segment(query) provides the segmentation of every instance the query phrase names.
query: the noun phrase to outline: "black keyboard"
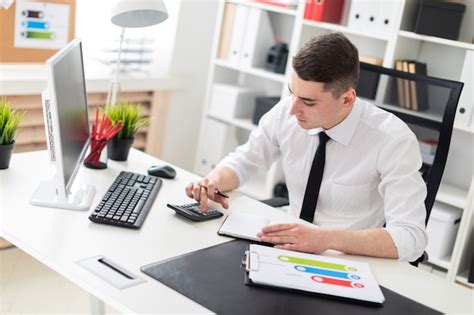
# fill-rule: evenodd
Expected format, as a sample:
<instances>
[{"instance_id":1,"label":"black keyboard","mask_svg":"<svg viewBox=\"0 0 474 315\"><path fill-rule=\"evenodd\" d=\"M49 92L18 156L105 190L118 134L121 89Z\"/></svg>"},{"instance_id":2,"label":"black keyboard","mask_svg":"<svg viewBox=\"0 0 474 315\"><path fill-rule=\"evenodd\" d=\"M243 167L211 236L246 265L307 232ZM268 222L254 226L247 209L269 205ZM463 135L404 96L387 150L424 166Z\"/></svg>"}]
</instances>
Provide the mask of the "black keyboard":
<instances>
[{"instance_id":1,"label":"black keyboard","mask_svg":"<svg viewBox=\"0 0 474 315\"><path fill-rule=\"evenodd\" d=\"M98 223L119 226L128 228L137 229L141 227L162 185L162 180L154 176L143 175L135 173L122 171L117 177L93 212L88 218L92 221Z\"/></svg>"}]
</instances>

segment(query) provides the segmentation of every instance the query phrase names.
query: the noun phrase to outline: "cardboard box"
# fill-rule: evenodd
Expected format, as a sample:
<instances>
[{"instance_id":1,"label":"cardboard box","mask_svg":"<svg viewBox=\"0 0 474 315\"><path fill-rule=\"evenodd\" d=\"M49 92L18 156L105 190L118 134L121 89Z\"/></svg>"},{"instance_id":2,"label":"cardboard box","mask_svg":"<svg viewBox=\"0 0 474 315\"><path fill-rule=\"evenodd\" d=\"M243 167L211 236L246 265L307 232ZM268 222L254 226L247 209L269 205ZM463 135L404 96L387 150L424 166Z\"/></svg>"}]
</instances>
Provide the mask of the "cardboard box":
<instances>
[{"instance_id":1,"label":"cardboard box","mask_svg":"<svg viewBox=\"0 0 474 315\"><path fill-rule=\"evenodd\" d=\"M427 226L428 239L428 244L426 251L430 257L438 258L441 259L451 254L452 252L458 229L462 213L462 210L439 202L436 202L433 207Z\"/></svg>"}]
</instances>

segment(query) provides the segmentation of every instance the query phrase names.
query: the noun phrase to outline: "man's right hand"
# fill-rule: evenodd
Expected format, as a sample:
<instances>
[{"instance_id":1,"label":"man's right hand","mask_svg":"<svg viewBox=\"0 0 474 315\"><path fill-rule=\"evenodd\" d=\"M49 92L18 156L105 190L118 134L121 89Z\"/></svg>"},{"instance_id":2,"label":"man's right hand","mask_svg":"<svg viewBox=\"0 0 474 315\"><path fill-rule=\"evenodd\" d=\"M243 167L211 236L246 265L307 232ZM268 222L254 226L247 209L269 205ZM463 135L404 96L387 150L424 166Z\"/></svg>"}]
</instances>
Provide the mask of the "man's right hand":
<instances>
[{"instance_id":1,"label":"man's right hand","mask_svg":"<svg viewBox=\"0 0 474 315\"><path fill-rule=\"evenodd\" d=\"M186 186L186 193L189 197L194 199L200 203L200 209L203 211L209 211L208 203L209 199L216 202L221 204L223 208L228 209L229 205L227 198L224 197L217 194L218 189L218 185L216 181L208 178L203 179L195 182L192 182Z\"/></svg>"}]
</instances>

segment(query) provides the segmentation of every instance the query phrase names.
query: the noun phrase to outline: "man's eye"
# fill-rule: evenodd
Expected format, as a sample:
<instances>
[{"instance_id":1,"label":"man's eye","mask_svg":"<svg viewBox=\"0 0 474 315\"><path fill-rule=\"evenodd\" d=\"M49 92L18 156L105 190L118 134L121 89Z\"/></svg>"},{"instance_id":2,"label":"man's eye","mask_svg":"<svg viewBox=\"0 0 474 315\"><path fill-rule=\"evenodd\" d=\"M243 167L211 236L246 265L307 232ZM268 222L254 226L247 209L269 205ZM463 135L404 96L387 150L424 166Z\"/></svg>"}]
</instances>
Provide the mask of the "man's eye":
<instances>
[{"instance_id":1,"label":"man's eye","mask_svg":"<svg viewBox=\"0 0 474 315\"><path fill-rule=\"evenodd\" d=\"M313 106L317 103L312 102L308 102L304 101L303 103L308 106Z\"/></svg>"}]
</instances>

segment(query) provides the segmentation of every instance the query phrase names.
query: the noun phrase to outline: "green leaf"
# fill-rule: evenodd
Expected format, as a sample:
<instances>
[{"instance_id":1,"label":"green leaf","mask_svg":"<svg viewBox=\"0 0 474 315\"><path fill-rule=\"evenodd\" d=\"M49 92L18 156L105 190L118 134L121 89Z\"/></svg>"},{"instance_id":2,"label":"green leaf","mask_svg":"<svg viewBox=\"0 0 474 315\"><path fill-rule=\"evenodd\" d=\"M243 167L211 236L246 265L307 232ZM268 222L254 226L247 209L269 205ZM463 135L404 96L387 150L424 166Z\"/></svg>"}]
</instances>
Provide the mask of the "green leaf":
<instances>
[{"instance_id":1,"label":"green leaf","mask_svg":"<svg viewBox=\"0 0 474 315\"><path fill-rule=\"evenodd\" d=\"M20 111L14 110L10 104L5 97L0 98L0 145L12 144L19 132L19 125L24 116L25 111Z\"/></svg>"},{"instance_id":2,"label":"green leaf","mask_svg":"<svg viewBox=\"0 0 474 315\"><path fill-rule=\"evenodd\" d=\"M105 113L111 120L114 126L121 120L123 126L121 130L115 137L122 139L128 139L133 138L140 127L148 125L150 121L150 119L146 117L142 117L142 107L140 103L135 104L131 102L125 101L119 101L116 105L112 105L108 104L105 109Z\"/></svg>"}]
</instances>

